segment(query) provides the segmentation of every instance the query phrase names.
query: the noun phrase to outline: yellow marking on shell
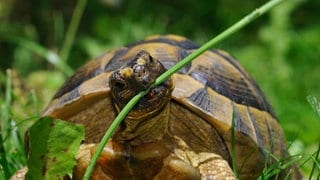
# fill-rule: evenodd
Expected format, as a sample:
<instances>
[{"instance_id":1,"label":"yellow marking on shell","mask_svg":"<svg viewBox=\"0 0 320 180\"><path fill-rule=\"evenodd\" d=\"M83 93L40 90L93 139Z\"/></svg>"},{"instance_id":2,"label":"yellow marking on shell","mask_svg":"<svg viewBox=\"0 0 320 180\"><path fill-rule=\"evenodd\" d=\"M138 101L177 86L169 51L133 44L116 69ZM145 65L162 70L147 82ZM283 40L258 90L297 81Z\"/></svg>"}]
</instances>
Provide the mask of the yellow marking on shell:
<instances>
[{"instance_id":1,"label":"yellow marking on shell","mask_svg":"<svg viewBox=\"0 0 320 180\"><path fill-rule=\"evenodd\" d=\"M142 58L138 58L137 63L139 65L145 65L146 64L146 60Z\"/></svg>"},{"instance_id":2,"label":"yellow marking on shell","mask_svg":"<svg viewBox=\"0 0 320 180\"><path fill-rule=\"evenodd\" d=\"M121 75L125 77L126 78L127 78L133 75L133 69L128 67L125 68L120 70Z\"/></svg>"},{"instance_id":3,"label":"yellow marking on shell","mask_svg":"<svg viewBox=\"0 0 320 180\"><path fill-rule=\"evenodd\" d=\"M152 40L160 38L163 38L173 40L179 42L187 40L186 38L181 36L172 34L167 34L169 35L155 35L146 37L144 40Z\"/></svg>"}]
</instances>

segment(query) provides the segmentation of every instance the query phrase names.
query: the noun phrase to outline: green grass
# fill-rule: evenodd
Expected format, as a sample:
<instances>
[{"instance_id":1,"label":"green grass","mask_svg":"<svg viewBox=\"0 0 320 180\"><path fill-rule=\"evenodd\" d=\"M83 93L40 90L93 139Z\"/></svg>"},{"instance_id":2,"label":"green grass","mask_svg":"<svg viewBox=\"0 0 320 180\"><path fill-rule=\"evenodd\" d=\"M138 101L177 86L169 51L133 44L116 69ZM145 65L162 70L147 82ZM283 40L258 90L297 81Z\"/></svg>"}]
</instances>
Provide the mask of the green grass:
<instances>
[{"instance_id":1,"label":"green grass","mask_svg":"<svg viewBox=\"0 0 320 180\"><path fill-rule=\"evenodd\" d=\"M134 2L127 2L119 7L115 6L104 6L95 2L88 2L85 14L76 32L67 37L74 36L74 41L71 48L63 60L59 58L65 46L65 33L69 27L72 13L68 12L75 6L71 4L64 4L69 10L50 5L49 1L38 1L31 10L32 20L17 21L11 14L23 16L21 8L24 4L14 6L10 1L0 3L0 51L1 55L0 64L0 97L1 115L0 162L2 167L0 171L0 179L10 176L15 170L25 164L22 139L25 131L33 122L71 71L82 65L87 59L95 57L106 51L143 38L149 35L161 33L173 33L184 35L201 44L240 18L251 9L258 6L257 2L237 2L240 8L233 9L232 1L217 1L217 7L210 7L206 5L207 1L195 4L190 1L178 1L172 4L166 2L153 5L153 3L138 0ZM237 57L240 62L261 87L272 104L291 146L289 150L294 156L299 155L303 156L303 160L299 161L303 172L307 175L317 176L319 172L319 158L320 122L305 98L309 95L320 97L320 65L319 61L320 53L320 26L316 24L320 3L316 2L298 1L293 0L282 5L271 12L270 16L261 19L219 46ZM12 67L14 73L10 75L5 71ZM137 11L143 12L146 16L137 16ZM176 11L185 8L185 12Z\"/></svg>"},{"instance_id":2,"label":"green grass","mask_svg":"<svg viewBox=\"0 0 320 180\"><path fill-rule=\"evenodd\" d=\"M1 158L0 156L2 171L0 177L4 177L4 178L8 179L13 172L22 167L25 163L25 155L22 140L17 128L17 123L13 119L12 115L12 110L10 107L12 103L12 74L10 70L8 70L6 76L5 83L5 92L4 97L0 99L1 111L1 125L0 150ZM1 80L5 80L2 77Z\"/></svg>"}]
</instances>

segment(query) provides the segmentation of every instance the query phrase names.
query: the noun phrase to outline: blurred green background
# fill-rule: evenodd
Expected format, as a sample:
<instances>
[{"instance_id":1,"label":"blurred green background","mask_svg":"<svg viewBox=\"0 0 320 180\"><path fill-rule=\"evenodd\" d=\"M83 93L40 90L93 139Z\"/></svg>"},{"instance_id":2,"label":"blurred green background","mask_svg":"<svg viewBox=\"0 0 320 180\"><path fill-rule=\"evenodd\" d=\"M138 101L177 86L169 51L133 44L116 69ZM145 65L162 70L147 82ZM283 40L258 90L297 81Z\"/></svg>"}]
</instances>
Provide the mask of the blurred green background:
<instances>
[{"instance_id":1,"label":"blurred green background","mask_svg":"<svg viewBox=\"0 0 320 180\"><path fill-rule=\"evenodd\" d=\"M71 72L70 68L74 70L82 65L88 60L95 57L112 48L116 48L154 34L176 34L184 36L200 44L204 43L228 27L253 10L267 1L263 0L204 0L200 1L188 0L165 0L159 1L137 0L102 0L90 1L82 0L78 1L46 0L15 0L9 1L1 0L0 5L0 98L3 119L5 111L11 120L18 124L18 135L23 134L25 130L37 118L32 118L38 115ZM223 49L235 56L260 86L273 106L290 144L292 143L291 152L295 154L311 154L315 152L320 141L320 121L306 100L306 96L313 95L320 98L320 18L319 14L320 6L320 1L302 0L288 0L217 46L217 48ZM12 69L12 99L8 102L5 93L8 89L5 83L8 76L6 69ZM79 28L75 20L71 23L72 17L79 18ZM310 165L302 167L306 171L310 170ZM81 6L85 8L81 17Z\"/></svg>"}]
</instances>

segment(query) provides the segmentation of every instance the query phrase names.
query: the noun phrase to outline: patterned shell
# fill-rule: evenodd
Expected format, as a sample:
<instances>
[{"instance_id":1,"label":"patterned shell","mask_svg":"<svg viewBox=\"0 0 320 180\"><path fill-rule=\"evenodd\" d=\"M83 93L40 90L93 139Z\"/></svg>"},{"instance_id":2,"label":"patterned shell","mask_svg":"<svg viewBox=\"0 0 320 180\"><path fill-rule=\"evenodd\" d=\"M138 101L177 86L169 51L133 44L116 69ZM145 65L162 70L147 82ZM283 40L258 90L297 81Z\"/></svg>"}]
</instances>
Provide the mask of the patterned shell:
<instances>
[{"instance_id":1,"label":"patterned shell","mask_svg":"<svg viewBox=\"0 0 320 180\"><path fill-rule=\"evenodd\" d=\"M284 137L281 129L270 107L261 91L236 60L224 51L212 50L204 53L189 64L173 75L174 89L171 100L194 113L216 128L220 135L224 140L230 152L233 147L231 141L235 138L235 150L237 157L238 169L245 162L247 168L260 169L263 164L257 165L257 161L264 162L267 152L273 153L280 158L286 154ZM85 124L86 128L86 142L98 142L109 125L116 116L116 111L112 103L108 81L109 77L113 71L119 68L141 50L145 50L160 61L168 69L199 47L191 41L179 36L171 35L164 36L153 36L127 46L110 51L94 60L89 62L75 73L63 86L57 93L43 114L45 116L50 116L75 122ZM234 126L235 131L234 138L230 137ZM245 157L251 153L253 158ZM253 152L253 148L259 150ZM105 119L102 123L100 119Z\"/></svg>"}]
</instances>

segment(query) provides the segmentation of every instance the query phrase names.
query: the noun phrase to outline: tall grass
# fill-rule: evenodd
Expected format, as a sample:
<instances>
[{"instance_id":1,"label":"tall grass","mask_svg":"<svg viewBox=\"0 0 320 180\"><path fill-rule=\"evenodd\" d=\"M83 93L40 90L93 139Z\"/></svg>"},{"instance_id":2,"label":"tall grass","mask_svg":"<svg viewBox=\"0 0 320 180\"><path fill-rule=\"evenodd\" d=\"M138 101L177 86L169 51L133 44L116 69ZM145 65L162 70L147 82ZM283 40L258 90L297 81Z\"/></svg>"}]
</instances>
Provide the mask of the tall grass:
<instances>
[{"instance_id":1,"label":"tall grass","mask_svg":"<svg viewBox=\"0 0 320 180\"><path fill-rule=\"evenodd\" d=\"M0 139L0 164L1 166L0 177L7 179L18 169L22 167L26 162L24 150L23 141L18 131L17 123L12 115L12 111L11 107L13 103L12 96L13 98L12 79L12 72L9 70L7 70L6 79L1 78L1 84L3 83L5 86L5 90L4 94L1 94L0 103L1 112L0 116L1 122L0 126L1 130Z\"/></svg>"}]
</instances>

